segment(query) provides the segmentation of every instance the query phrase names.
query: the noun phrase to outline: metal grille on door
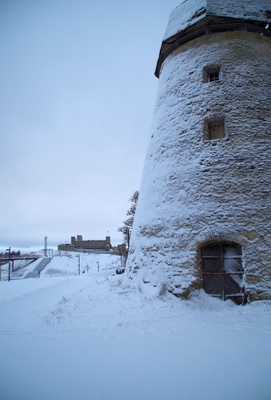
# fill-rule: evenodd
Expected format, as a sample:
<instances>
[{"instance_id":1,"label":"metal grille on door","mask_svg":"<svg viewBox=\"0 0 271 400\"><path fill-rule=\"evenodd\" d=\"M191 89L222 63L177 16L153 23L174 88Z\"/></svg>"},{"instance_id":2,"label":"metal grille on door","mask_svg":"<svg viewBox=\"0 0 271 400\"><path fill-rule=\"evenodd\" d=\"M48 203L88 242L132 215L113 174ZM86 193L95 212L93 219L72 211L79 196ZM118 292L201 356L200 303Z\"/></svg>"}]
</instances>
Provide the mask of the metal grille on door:
<instances>
[{"instance_id":1,"label":"metal grille on door","mask_svg":"<svg viewBox=\"0 0 271 400\"><path fill-rule=\"evenodd\" d=\"M211 243L201 249L203 264L203 285L205 292L214 296L222 298L224 300L230 299L238 304L242 304L244 300L244 297L242 285L243 276L242 257L242 249L240 245L236 243L223 242L221 243Z\"/></svg>"}]
</instances>

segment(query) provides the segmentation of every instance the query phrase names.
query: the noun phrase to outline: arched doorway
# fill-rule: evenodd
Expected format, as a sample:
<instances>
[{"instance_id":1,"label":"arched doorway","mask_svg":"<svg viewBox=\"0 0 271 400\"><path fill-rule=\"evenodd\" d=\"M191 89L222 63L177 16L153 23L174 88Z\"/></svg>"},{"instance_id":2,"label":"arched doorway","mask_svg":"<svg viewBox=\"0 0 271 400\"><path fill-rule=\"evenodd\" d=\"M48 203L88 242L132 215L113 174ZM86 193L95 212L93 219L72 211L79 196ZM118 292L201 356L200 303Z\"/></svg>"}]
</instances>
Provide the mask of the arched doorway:
<instances>
[{"instance_id":1,"label":"arched doorway","mask_svg":"<svg viewBox=\"0 0 271 400\"><path fill-rule=\"evenodd\" d=\"M230 299L238 304L242 304L244 301L244 297L242 285L243 276L242 257L242 246L233 242L213 242L201 248L201 254L203 266L203 285L205 292L214 296L222 298L224 300Z\"/></svg>"}]
</instances>

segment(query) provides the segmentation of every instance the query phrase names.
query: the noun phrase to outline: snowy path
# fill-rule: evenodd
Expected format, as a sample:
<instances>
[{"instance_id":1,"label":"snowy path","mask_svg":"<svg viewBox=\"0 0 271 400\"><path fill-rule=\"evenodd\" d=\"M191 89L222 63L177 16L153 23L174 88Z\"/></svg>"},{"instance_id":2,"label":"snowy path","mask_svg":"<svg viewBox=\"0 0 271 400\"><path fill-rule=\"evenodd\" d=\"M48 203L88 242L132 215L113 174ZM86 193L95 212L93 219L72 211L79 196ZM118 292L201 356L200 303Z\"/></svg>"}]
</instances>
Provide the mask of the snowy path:
<instances>
[{"instance_id":1,"label":"snowy path","mask_svg":"<svg viewBox=\"0 0 271 400\"><path fill-rule=\"evenodd\" d=\"M1 309L0 324L0 398L4 400L42 400L99 399L130 400L191 399L226 400L230 399L267 400L271 399L271 303L257 303L243 307L239 307L210 298L202 293L189 301L181 301L171 296L157 298L150 292L143 293L121 284L121 277L112 275L112 269L77 276L2 282L0 289L0 305Z\"/></svg>"},{"instance_id":2,"label":"snowy path","mask_svg":"<svg viewBox=\"0 0 271 400\"><path fill-rule=\"evenodd\" d=\"M28 273L25 277L26 278L36 278L40 276L40 274L49 263L50 263L51 259L51 258L44 257L33 270L33 271Z\"/></svg>"}]
</instances>

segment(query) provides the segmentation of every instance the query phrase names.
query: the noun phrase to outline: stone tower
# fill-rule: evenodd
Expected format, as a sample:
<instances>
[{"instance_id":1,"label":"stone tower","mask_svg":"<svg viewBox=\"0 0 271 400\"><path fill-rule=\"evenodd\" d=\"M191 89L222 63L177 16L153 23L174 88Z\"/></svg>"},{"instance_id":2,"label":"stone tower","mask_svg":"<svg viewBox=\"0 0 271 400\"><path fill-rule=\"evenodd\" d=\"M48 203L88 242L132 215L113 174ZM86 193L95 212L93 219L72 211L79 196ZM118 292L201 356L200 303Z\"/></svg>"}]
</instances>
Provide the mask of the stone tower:
<instances>
[{"instance_id":1,"label":"stone tower","mask_svg":"<svg viewBox=\"0 0 271 400\"><path fill-rule=\"evenodd\" d=\"M185 299L193 289L203 288L209 294L241 303L248 299L271 299L271 0L184 0L171 14L161 47L155 74L159 79L159 83L149 144L145 162L126 271L127 277L141 284L150 284L158 289L162 287Z\"/></svg>"}]
</instances>

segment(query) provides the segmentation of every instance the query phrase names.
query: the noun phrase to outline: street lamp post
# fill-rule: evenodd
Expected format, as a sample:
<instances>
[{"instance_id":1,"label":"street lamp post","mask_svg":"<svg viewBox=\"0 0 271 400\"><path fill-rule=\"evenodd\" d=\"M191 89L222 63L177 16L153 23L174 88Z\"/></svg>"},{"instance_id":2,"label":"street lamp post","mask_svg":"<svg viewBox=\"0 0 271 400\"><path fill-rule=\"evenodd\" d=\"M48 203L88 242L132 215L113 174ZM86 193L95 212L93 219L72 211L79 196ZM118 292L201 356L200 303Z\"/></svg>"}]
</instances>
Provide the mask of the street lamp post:
<instances>
[{"instance_id":1,"label":"street lamp post","mask_svg":"<svg viewBox=\"0 0 271 400\"><path fill-rule=\"evenodd\" d=\"M80 255L76 255L77 258L78 256L78 273L80 276Z\"/></svg>"},{"instance_id":2,"label":"street lamp post","mask_svg":"<svg viewBox=\"0 0 271 400\"><path fill-rule=\"evenodd\" d=\"M10 263L10 259L11 251L11 247L10 247L7 249L5 250L9 252L9 258L8 273L8 280L9 282L11 278Z\"/></svg>"}]
</instances>

